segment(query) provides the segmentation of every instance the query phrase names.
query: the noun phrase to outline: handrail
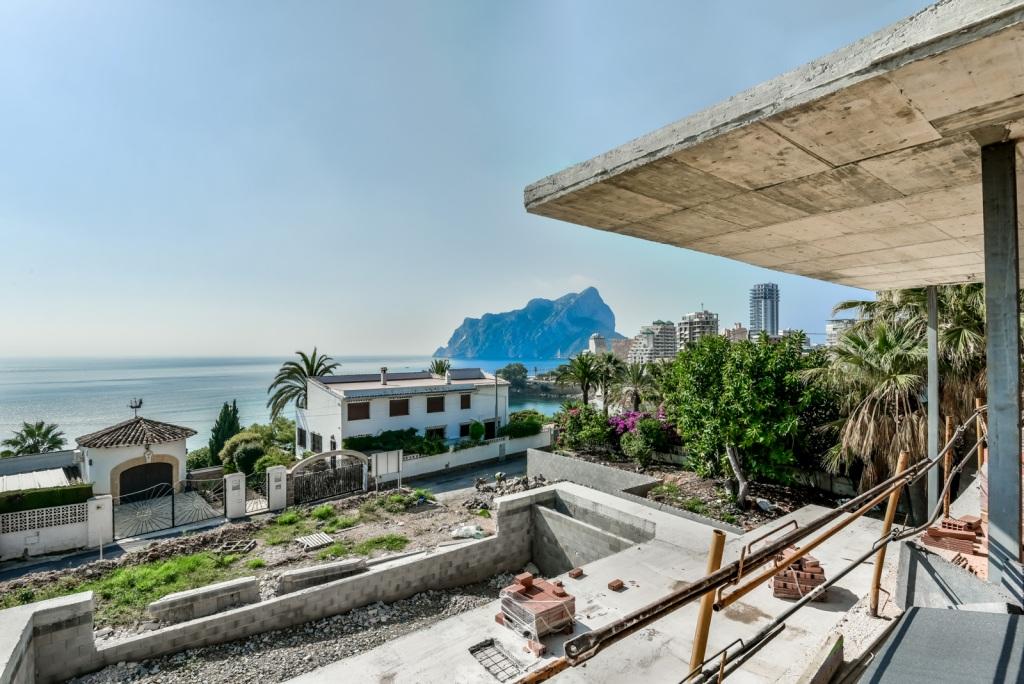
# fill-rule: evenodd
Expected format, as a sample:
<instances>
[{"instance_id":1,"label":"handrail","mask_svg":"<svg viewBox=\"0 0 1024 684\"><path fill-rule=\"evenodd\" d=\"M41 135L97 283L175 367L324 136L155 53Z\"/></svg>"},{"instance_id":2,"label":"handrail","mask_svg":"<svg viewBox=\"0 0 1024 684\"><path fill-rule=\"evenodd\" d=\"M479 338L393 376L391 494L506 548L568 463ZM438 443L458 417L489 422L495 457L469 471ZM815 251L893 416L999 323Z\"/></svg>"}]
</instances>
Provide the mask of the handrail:
<instances>
[{"instance_id":1,"label":"handrail","mask_svg":"<svg viewBox=\"0 0 1024 684\"><path fill-rule=\"evenodd\" d=\"M580 635L565 642L565 659L574 666L592 657L602 648L633 632L649 622L672 610L688 604L710 591L718 591L731 584L737 583L744 573L749 572L772 560L782 551L821 529L847 512L854 514L851 520L861 516L894 491L917 482L932 468L942 463L946 454L959 439L965 430L987 410L987 406L979 406L954 432L952 437L933 459L925 458L825 514L786 534L748 555L742 561L735 561L712 573L641 608L608 625ZM844 521L821 536L827 538L847 525L849 521ZM550 667L565 667L554 660ZM954 471L959 473L962 464Z\"/></svg>"},{"instance_id":2,"label":"handrail","mask_svg":"<svg viewBox=\"0 0 1024 684\"><path fill-rule=\"evenodd\" d=\"M715 680L720 681L729 675L762 645L775 636L785 626L784 622L801 608L817 598L826 590L848 574L855 568L865 562L881 548L888 544L900 541L916 535L932 526L944 511L943 498L948 493L955 475L959 474L981 446L985 438L981 438L949 473L932 514L928 520L919 526L902 530L896 529L875 541L870 549L833 575L831 579L816 587L798 600L751 638L741 643L740 647L733 655L723 654L715 668L691 672L682 682L688 682L699 672L702 676L697 682L701 684ZM739 656L745 656L741 662L732 663ZM710 657L701 666L710 664Z\"/></svg>"}]
</instances>

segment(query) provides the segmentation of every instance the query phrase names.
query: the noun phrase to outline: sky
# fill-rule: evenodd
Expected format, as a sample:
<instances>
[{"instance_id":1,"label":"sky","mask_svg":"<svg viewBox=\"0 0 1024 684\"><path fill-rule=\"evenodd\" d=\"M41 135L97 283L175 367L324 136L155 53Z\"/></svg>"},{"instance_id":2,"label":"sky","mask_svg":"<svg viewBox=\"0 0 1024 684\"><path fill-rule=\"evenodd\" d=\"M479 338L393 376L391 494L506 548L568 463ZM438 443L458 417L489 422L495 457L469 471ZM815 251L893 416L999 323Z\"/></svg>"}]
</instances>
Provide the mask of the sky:
<instances>
[{"instance_id":1,"label":"sky","mask_svg":"<svg viewBox=\"0 0 1024 684\"><path fill-rule=\"evenodd\" d=\"M527 184L716 103L916 12L929 3L906 0L732 2L625 0L269 2L259 0L97 1L86 3L4 0L0 13L0 356L283 355L317 345L333 354L430 354L465 317L518 308L534 297L552 298L595 285L616 314L618 330L630 336L651 319L673 319L703 306L719 313L722 326L747 319L747 291L756 282L780 283L780 325L821 334L834 302L871 294L531 215L523 210L522 191Z\"/></svg>"}]
</instances>

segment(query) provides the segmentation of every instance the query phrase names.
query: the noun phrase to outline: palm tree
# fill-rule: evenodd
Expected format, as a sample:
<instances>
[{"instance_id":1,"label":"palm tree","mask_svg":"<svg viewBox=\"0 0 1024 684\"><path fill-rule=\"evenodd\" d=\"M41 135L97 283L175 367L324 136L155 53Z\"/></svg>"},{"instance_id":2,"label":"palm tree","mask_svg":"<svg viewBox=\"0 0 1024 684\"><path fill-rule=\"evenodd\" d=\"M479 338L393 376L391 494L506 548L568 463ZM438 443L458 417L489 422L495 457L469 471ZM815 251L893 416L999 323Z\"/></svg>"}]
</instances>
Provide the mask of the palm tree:
<instances>
[{"instance_id":1,"label":"palm tree","mask_svg":"<svg viewBox=\"0 0 1024 684\"><path fill-rule=\"evenodd\" d=\"M433 359L429 365L427 371L434 375L440 376L444 377L451 368L451 364L449 359Z\"/></svg>"},{"instance_id":2,"label":"palm tree","mask_svg":"<svg viewBox=\"0 0 1024 684\"><path fill-rule=\"evenodd\" d=\"M655 388L655 379L650 364L643 362L633 362L625 364L618 385L618 393L622 401L631 403L633 412L639 411L644 398Z\"/></svg>"},{"instance_id":3,"label":"palm tree","mask_svg":"<svg viewBox=\"0 0 1024 684\"><path fill-rule=\"evenodd\" d=\"M312 353L309 355L297 350L299 361L287 361L282 365L268 388L269 399L267 405L271 410L271 420L276 419L290 402L294 401L296 408L306 408L307 379L329 374L341 365L326 355L319 355L315 346Z\"/></svg>"},{"instance_id":4,"label":"palm tree","mask_svg":"<svg viewBox=\"0 0 1024 684\"><path fill-rule=\"evenodd\" d=\"M581 352L567 363L559 367L556 372L556 381L560 384L569 384L579 386L583 395L582 400L584 406L588 405L591 388L598 383L598 362L596 356L588 352Z\"/></svg>"},{"instance_id":5,"label":"palm tree","mask_svg":"<svg viewBox=\"0 0 1024 684\"><path fill-rule=\"evenodd\" d=\"M597 383L602 395L603 411L606 417L609 411L612 389L618 382L625 367L624 362L611 352L605 352L597 356Z\"/></svg>"},{"instance_id":6,"label":"palm tree","mask_svg":"<svg viewBox=\"0 0 1024 684\"><path fill-rule=\"evenodd\" d=\"M914 321L905 319L901 322L880 319L846 332L828 352L828 365L805 371L805 377L818 381L838 396L843 417L840 422L839 442L822 460L827 469L836 472L858 461L863 465L860 486L865 489L888 477L895 467L899 452L905 450L913 457L921 458L925 454L927 421L922 400L925 381L926 349L922 344Z\"/></svg>"},{"instance_id":7,"label":"palm tree","mask_svg":"<svg viewBox=\"0 0 1024 684\"><path fill-rule=\"evenodd\" d=\"M38 421L34 423L23 422L21 429L15 432L13 437L5 440L1 444L10 449L9 455L15 456L20 455L45 453L63 449L66 443L63 433L56 424L47 423L43 421Z\"/></svg>"}]
</instances>

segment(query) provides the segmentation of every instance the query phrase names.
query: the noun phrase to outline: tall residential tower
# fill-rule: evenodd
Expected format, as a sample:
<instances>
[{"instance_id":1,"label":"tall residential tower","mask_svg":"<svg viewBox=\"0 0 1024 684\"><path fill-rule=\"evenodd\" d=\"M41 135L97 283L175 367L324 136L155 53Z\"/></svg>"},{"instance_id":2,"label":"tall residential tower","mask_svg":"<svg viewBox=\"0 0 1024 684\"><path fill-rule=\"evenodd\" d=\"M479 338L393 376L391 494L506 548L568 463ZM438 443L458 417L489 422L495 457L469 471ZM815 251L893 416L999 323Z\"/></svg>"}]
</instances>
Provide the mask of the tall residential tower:
<instances>
[{"instance_id":1,"label":"tall residential tower","mask_svg":"<svg viewBox=\"0 0 1024 684\"><path fill-rule=\"evenodd\" d=\"M749 333L754 338L762 332L766 332L770 335L777 335L779 331L779 301L780 297L778 285L774 283L761 283L753 286L750 291L749 308L750 318Z\"/></svg>"}]
</instances>

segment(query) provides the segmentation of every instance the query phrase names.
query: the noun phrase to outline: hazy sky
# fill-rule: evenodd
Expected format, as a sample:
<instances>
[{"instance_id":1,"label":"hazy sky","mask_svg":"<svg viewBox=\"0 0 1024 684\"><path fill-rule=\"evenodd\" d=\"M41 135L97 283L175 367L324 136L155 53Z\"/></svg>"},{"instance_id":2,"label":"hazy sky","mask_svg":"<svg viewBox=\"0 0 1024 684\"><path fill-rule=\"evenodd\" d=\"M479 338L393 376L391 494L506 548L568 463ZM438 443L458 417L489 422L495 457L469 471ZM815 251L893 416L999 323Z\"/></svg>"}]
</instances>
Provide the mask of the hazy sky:
<instances>
[{"instance_id":1,"label":"hazy sky","mask_svg":"<svg viewBox=\"0 0 1024 684\"><path fill-rule=\"evenodd\" d=\"M465 317L522 306L531 297L556 297L592 284L600 289L626 335L655 318L677 318L702 304L720 313L722 324L747 320L747 290L753 282L778 281L782 290L781 325L820 333L834 301L866 293L525 214L523 186L825 54L922 8L924 0L685 2L566 0L371 2L142 1L89 3L4 0L0 13L0 355L125 355L283 354L317 345L333 354L430 353Z\"/></svg>"}]
</instances>

